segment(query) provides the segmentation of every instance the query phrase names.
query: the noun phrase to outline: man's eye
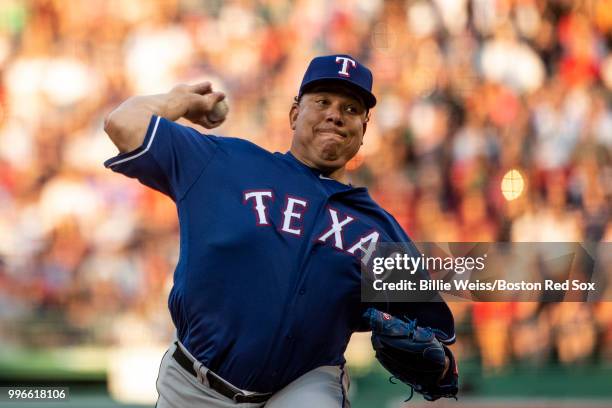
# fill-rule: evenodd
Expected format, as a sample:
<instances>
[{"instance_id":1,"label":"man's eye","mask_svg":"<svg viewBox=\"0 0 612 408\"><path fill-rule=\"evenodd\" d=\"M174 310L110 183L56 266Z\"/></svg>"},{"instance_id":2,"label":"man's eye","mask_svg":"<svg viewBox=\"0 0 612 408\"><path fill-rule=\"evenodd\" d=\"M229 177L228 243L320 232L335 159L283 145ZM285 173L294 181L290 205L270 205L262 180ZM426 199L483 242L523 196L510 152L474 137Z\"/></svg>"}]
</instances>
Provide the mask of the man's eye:
<instances>
[{"instance_id":1,"label":"man's eye","mask_svg":"<svg viewBox=\"0 0 612 408\"><path fill-rule=\"evenodd\" d=\"M316 100L316 104L322 106L324 106L328 104L328 101L324 99L318 99L320 100Z\"/></svg>"},{"instance_id":2,"label":"man's eye","mask_svg":"<svg viewBox=\"0 0 612 408\"><path fill-rule=\"evenodd\" d=\"M356 114L359 113L359 109L357 107L353 106L347 106L346 110L350 113Z\"/></svg>"}]
</instances>

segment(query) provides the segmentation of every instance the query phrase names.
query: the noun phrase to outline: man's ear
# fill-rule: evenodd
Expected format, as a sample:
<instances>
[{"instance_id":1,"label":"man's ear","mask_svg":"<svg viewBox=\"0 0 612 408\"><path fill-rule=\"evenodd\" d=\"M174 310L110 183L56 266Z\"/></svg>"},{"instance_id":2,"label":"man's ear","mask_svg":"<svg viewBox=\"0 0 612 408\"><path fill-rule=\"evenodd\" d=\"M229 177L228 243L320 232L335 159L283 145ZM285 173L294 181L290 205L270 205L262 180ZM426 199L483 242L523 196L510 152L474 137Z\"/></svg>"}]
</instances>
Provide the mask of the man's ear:
<instances>
[{"instance_id":1,"label":"man's ear","mask_svg":"<svg viewBox=\"0 0 612 408\"><path fill-rule=\"evenodd\" d=\"M289 114L290 125L292 130L295 130L296 124L297 119L299 111L299 107L298 103L294 102L291 107Z\"/></svg>"}]
</instances>

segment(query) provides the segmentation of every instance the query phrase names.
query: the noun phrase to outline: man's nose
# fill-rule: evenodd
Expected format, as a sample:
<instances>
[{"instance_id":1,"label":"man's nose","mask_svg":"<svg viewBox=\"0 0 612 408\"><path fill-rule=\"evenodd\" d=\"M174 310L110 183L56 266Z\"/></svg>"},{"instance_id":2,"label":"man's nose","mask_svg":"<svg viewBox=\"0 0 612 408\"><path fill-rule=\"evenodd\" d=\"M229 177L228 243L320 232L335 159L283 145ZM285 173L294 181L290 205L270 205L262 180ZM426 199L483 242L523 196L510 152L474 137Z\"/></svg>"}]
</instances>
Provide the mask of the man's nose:
<instances>
[{"instance_id":1,"label":"man's nose","mask_svg":"<svg viewBox=\"0 0 612 408\"><path fill-rule=\"evenodd\" d=\"M331 104L327 110L326 115L326 121L335 123L333 124L337 126L342 126L344 125L344 121L341 108L340 107L335 105L336 104Z\"/></svg>"}]
</instances>

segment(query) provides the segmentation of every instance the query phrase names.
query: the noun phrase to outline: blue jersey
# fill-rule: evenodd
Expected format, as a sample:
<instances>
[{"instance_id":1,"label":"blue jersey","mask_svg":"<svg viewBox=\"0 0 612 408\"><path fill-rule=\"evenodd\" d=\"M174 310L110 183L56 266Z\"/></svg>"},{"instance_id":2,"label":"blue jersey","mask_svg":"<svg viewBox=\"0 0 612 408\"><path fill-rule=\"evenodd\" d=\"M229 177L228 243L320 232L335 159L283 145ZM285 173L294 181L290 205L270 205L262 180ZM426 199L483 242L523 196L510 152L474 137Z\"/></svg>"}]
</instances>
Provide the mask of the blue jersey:
<instances>
[{"instance_id":1,"label":"blue jersey","mask_svg":"<svg viewBox=\"0 0 612 408\"><path fill-rule=\"evenodd\" d=\"M271 153L243 139L203 135L192 129L153 115L142 146L132 152L121 154L107 161L105 165L171 197L177 205L180 229L180 254L169 299L169 308L179 339L198 360L228 381L243 389L260 392L275 392L308 371L322 365L342 365L345 361L343 355L352 333L360 329L362 312L369 306L361 302L361 260L369 255L377 242L409 241L395 220L372 200L365 188L356 188L325 177L320 172L301 163L290 153ZM413 304L391 304L380 306L390 313L407 313L445 332L451 340L454 336L452 316L444 303Z\"/></svg>"}]
</instances>

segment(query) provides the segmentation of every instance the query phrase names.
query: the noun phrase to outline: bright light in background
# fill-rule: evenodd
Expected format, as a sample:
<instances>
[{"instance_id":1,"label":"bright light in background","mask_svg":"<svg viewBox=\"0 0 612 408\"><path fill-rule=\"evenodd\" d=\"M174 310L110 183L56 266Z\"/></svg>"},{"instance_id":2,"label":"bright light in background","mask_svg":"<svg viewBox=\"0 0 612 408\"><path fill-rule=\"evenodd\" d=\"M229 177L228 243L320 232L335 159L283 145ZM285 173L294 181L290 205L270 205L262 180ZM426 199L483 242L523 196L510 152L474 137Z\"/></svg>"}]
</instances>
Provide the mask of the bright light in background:
<instances>
[{"instance_id":1,"label":"bright light in background","mask_svg":"<svg viewBox=\"0 0 612 408\"><path fill-rule=\"evenodd\" d=\"M517 199L522 193L525 187L525 183L523 177L519 171L514 168L506 173L503 177L501 184L501 189L502 193L506 200L511 201Z\"/></svg>"},{"instance_id":2,"label":"bright light in background","mask_svg":"<svg viewBox=\"0 0 612 408\"><path fill-rule=\"evenodd\" d=\"M39 207L41 213L41 217L39 221L44 227L46 231L51 231L65 220L74 217L84 225L95 225L96 221L101 213L102 199L99 191L92 186L81 182L79 179L67 177L57 177L45 185L41 192Z\"/></svg>"},{"instance_id":3,"label":"bright light in background","mask_svg":"<svg viewBox=\"0 0 612 408\"><path fill-rule=\"evenodd\" d=\"M175 85L175 76L181 65L190 60L193 49L193 45L186 31L183 27L171 25L165 28L142 27L132 32L125 43L125 59L127 74L134 87L134 92L139 93L164 92Z\"/></svg>"},{"instance_id":4,"label":"bright light in background","mask_svg":"<svg viewBox=\"0 0 612 408\"><path fill-rule=\"evenodd\" d=\"M410 31L418 37L425 37L434 33L438 26L438 22L436 18L435 10L433 9L432 5L424 1L420 1L412 4L407 12L407 20Z\"/></svg>"},{"instance_id":5,"label":"bright light in background","mask_svg":"<svg viewBox=\"0 0 612 408\"><path fill-rule=\"evenodd\" d=\"M159 369L160 359L164 354L165 347L158 347L150 346L144 347L118 348L112 352L109 359L108 374L108 385L110 394L116 401L129 404L154 404L157 399L156 381Z\"/></svg>"},{"instance_id":6,"label":"bright light in background","mask_svg":"<svg viewBox=\"0 0 612 408\"><path fill-rule=\"evenodd\" d=\"M47 61L40 82L41 89L54 105L59 106L65 106L73 104L87 97L89 93L99 92L99 85L97 76L82 62L72 58L62 58L54 58Z\"/></svg>"}]
</instances>

